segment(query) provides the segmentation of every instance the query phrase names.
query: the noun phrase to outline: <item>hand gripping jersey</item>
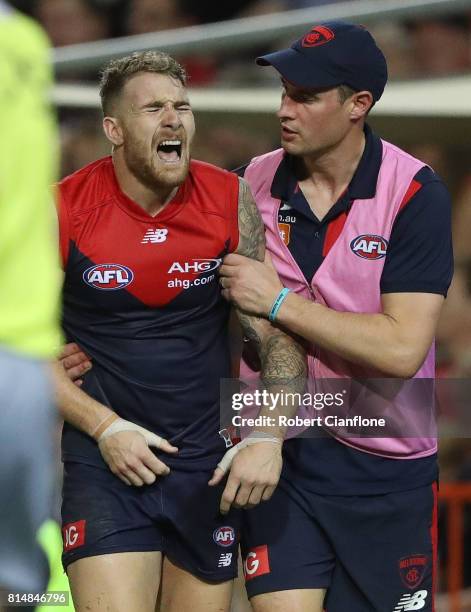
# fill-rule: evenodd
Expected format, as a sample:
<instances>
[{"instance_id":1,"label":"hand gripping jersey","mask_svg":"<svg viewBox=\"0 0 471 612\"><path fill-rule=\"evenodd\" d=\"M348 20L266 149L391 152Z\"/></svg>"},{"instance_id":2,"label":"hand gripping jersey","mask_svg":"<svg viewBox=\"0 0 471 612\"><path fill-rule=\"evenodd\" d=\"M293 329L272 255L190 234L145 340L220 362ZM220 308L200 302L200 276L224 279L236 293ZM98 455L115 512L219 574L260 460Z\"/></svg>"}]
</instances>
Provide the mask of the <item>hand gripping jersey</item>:
<instances>
[{"instance_id":1,"label":"hand gripping jersey","mask_svg":"<svg viewBox=\"0 0 471 612\"><path fill-rule=\"evenodd\" d=\"M326 239L331 249L309 284L281 237L278 222L279 202L270 193L273 178L283 156L281 149L253 159L245 171L245 178L249 184L266 227L267 246L282 283L301 296L341 312L381 313L380 279L387 247L394 221L414 177L425 164L383 140L383 156L374 198L354 201L348 214L341 215L336 223L332 224ZM364 414L367 401L370 405L373 397L375 412L368 415L381 417L384 411L388 426L383 437L350 437L347 429L333 427L328 430L341 442L363 451L386 457L408 459L430 456L437 451L435 424L432 413L433 383L421 385L416 379L435 379L435 353L433 345L412 382L405 382L395 396L384 401L379 395L371 394L369 385L357 385L348 406L351 416ZM378 372L361 367L315 345L310 345L308 352L309 375L312 383L311 392L330 392L328 380L337 378L354 379L360 382L381 376ZM241 377L252 380L255 376L246 362L241 362ZM347 381L344 389L350 390Z\"/></svg>"},{"instance_id":2,"label":"hand gripping jersey","mask_svg":"<svg viewBox=\"0 0 471 612\"><path fill-rule=\"evenodd\" d=\"M85 376L83 390L127 419L167 438L180 449L176 458L164 457L167 464L191 460L201 467L214 464L214 455L224 452L225 446L219 435L219 380L231 376L227 330L228 306L221 296L218 281L218 268L224 255L235 250L238 240L238 176L201 162L192 161L189 174L172 201L154 218L120 191L110 157L93 163L61 181L59 214L61 247L65 270L63 294L63 325L68 341L76 341L93 359L93 369ZM63 459L98 465L104 464L94 439L65 424L63 438Z\"/></svg>"}]
</instances>

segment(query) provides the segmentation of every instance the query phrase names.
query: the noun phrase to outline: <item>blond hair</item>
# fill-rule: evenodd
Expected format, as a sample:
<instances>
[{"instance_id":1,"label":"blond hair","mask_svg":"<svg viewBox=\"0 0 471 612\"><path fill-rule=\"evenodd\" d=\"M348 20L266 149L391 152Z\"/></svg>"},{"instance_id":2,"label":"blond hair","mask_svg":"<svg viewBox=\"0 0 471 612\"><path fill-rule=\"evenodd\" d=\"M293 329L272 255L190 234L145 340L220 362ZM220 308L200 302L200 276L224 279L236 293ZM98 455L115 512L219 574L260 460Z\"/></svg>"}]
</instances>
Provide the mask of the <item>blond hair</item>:
<instances>
[{"instance_id":1,"label":"blond hair","mask_svg":"<svg viewBox=\"0 0 471 612\"><path fill-rule=\"evenodd\" d=\"M113 105L128 80L137 74L143 72L156 73L166 75L180 81L185 87L187 78L186 72L182 65L166 53L158 51L147 51L143 52L136 52L128 56L111 60L107 65L102 72L100 82L100 94L102 109L105 116L113 114Z\"/></svg>"}]
</instances>

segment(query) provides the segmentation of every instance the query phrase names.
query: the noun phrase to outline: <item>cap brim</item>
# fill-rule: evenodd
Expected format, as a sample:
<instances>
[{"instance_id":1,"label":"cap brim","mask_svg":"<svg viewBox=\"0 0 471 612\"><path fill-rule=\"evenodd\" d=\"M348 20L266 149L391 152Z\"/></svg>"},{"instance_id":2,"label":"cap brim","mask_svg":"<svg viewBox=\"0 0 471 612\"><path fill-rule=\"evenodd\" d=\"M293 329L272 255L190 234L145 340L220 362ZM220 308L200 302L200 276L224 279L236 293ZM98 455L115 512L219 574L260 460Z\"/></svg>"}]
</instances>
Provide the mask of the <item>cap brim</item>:
<instances>
[{"instance_id":1,"label":"cap brim","mask_svg":"<svg viewBox=\"0 0 471 612\"><path fill-rule=\"evenodd\" d=\"M333 87L342 83L337 76L335 77L322 69L312 61L308 61L305 56L294 49L291 48L275 52L256 58L256 63L261 66L272 66L289 82L297 86L308 88L318 88Z\"/></svg>"}]
</instances>

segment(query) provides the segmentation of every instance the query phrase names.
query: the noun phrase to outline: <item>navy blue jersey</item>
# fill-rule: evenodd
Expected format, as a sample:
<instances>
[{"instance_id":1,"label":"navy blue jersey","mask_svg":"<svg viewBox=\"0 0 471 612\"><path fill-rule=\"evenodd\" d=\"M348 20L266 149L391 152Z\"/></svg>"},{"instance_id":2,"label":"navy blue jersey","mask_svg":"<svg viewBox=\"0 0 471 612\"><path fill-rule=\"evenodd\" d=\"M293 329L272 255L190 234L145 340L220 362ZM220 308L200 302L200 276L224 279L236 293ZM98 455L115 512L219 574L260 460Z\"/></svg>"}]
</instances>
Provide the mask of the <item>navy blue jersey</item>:
<instances>
[{"instance_id":1,"label":"navy blue jersey","mask_svg":"<svg viewBox=\"0 0 471 612\"><path fill-rule=\"evenodd\" d=\"M238 186L237 176L200 162L192 162L189 175L172 201L154 218L121 192L116 179L111 158L105 157L60 182L60 236L65 269L63 296L63 325L68 341L74 341L90 355L94 365L84 378L83 390L124 418L167 438L180 449L176 457L164 456L168 465L190 459L200 466L214 464L214 455L224 452L225 445L219 434L219 379L230 376L230 361L227 330L228 306L221 296L216 272L224 255L235 250L238 240L237 212ZM66 424L63 436L63 459L98 465L104 465L97 445L91 437Z\"/></svg>"}]
</instances>

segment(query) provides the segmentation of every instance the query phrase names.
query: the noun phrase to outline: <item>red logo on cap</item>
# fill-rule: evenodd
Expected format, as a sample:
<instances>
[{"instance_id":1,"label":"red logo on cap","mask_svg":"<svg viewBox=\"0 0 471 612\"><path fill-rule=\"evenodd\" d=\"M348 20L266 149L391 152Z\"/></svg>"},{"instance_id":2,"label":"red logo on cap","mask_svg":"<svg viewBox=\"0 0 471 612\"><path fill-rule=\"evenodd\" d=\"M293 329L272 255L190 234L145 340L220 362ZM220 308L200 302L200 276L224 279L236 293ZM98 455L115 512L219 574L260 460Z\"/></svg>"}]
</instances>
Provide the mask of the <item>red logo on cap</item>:
<instances>
[{"instance_id":1,"label":"red logo on cap","mask_svg":"<svg viewBox=\"0 0 471 612\"><path fill-rule=\"evenodd\" d=\"M334 34L328 27L324 26L314 26L311 30L302 40L302 47L312 47L321 45L327 43L336 37Z\"/></svg>"}]
</instances>

